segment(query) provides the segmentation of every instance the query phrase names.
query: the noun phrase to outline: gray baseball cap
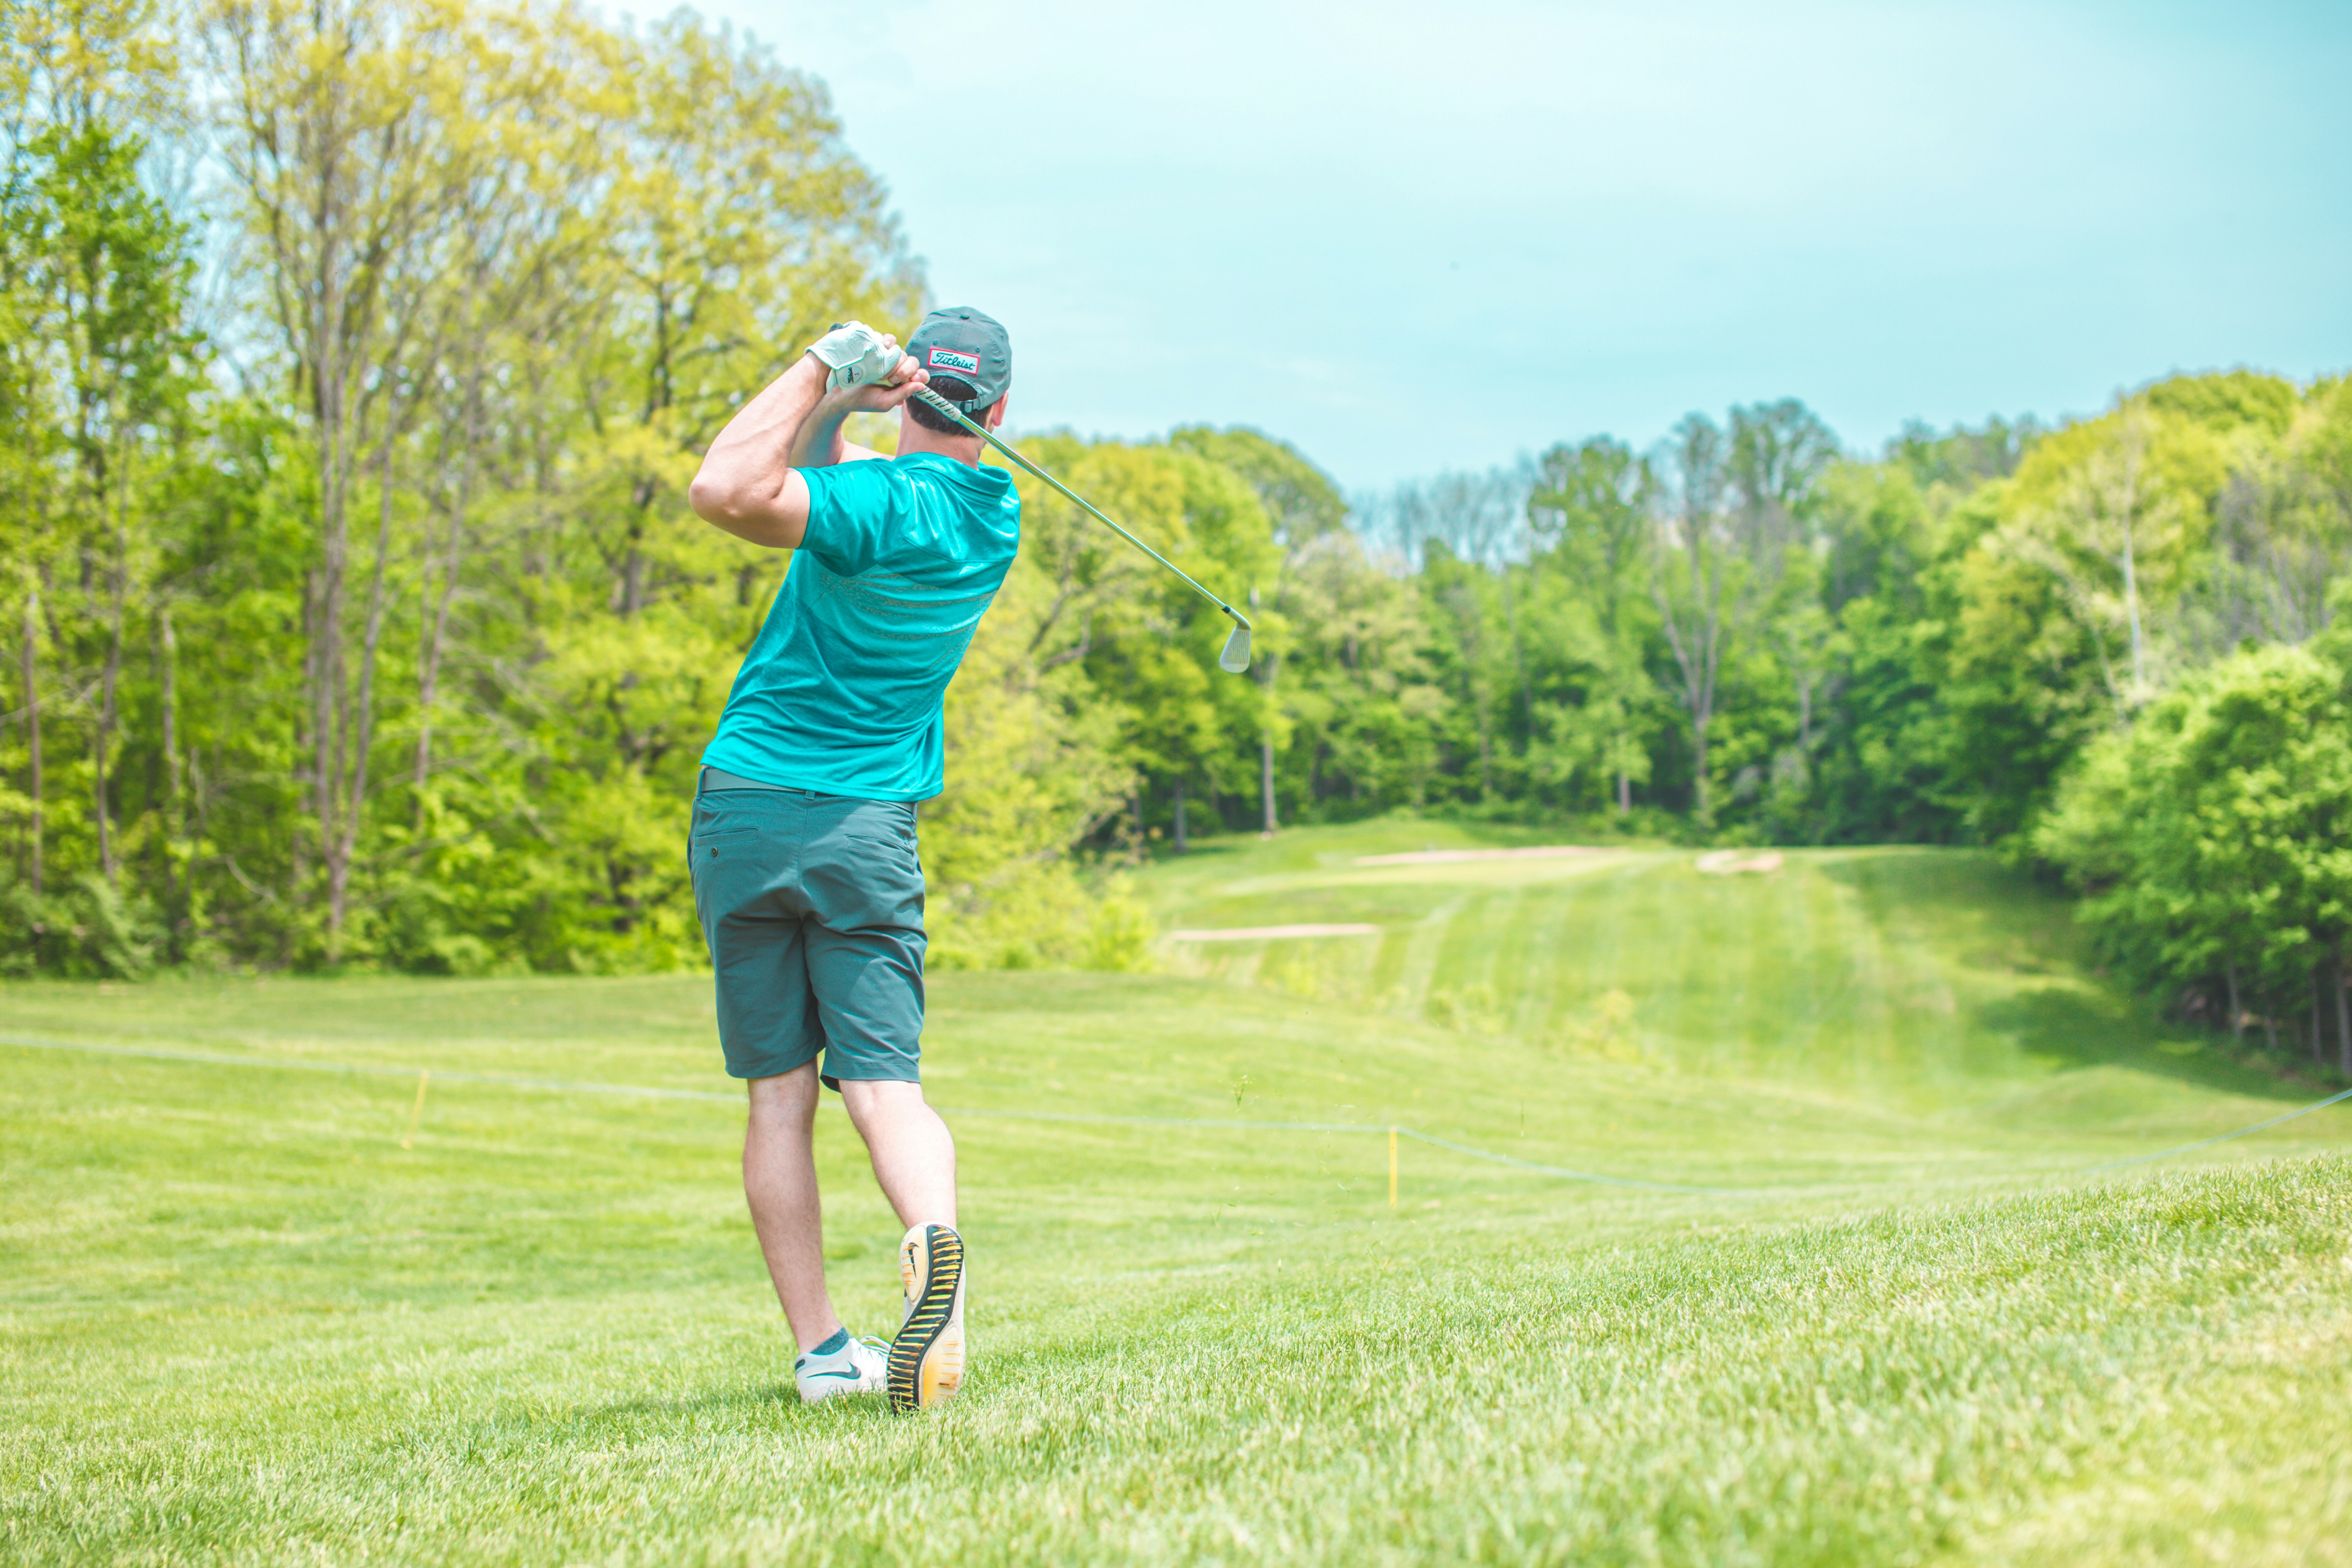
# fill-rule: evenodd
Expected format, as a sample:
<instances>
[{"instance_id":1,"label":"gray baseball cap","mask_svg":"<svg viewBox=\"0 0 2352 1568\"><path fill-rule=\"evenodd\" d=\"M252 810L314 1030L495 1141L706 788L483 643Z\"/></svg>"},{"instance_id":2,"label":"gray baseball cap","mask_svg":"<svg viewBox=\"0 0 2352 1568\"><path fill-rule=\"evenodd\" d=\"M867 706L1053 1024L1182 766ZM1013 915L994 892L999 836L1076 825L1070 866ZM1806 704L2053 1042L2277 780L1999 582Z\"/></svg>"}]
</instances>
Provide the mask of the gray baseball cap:
<instances>
[{"instance_id":1,"label":"gray baseball cap","mask_svg":"<svg viewBox=\"0 0 2352 1568\"><path fill-rule=\"evenodd\" d=\"M969 416L995 403L1009 389L1011 368L1009 334L994 318L975 309L959 307L936 310L928 314L906 346L917 365L933 377L954 376L975 388L975 397L958 405Z\"/></svg>"}]
</instances>

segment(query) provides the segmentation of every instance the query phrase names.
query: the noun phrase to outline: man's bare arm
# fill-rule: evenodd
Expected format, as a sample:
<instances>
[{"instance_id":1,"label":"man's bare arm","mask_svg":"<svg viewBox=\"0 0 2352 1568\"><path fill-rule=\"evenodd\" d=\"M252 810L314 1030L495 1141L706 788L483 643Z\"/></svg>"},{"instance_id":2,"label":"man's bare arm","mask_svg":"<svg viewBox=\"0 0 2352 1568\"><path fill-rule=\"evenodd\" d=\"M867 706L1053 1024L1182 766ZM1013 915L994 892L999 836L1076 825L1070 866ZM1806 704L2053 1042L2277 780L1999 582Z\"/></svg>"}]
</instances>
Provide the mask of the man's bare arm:
<instances>
[{"instance_id":1,"label":"man's bare arm","mask_svg":"<svg viewBox=\"0 0 2352 1568\"><path fill-rule=\"evenodd\" d=\"M835 466L843 462L880 459L886 455L868 447L848 441L843 432L847 416L858 410L845 401L855 395L855 388L823 396L800 426L788 457L793 468L804 468Z\"/></svg>"},{"instance_id":2,"label":"man's bare arm","mask_svg":"<svg viewBox=\"0 0 2352 1568\"><path fill-rule=\"evenodd\" d=\"M772 548L797 548L805 533L810 493L798 469L878 455L844 441L841 426L852 412L886 412L900 405L927 377L910 360L902 361L888 381L826 393L826 366L806 354L736 414L712 443L688 491L689 505L704 520L749 542Z\"/></svg>"}]
</instances>

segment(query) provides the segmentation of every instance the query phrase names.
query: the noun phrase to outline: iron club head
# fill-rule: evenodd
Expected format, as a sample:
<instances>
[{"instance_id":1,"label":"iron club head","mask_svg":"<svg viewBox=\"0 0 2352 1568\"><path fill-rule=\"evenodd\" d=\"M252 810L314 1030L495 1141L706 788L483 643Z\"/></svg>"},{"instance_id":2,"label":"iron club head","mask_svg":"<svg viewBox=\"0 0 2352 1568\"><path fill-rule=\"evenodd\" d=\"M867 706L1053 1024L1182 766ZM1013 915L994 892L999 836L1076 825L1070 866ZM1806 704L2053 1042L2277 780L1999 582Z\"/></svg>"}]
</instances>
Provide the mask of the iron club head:
<instances>
[{"instance_id":1,"label":"iron club head","mask_svg":"<svg viewBox=\"0 0 2352 1568\"><path fill-rule=\"evenodd\" d=\"M1246 625L1237 621L1219 657L1219 667L1226 672L1238 674L1247 670L1251 661L1251 628Z\"/></svg>"}]
</instances>

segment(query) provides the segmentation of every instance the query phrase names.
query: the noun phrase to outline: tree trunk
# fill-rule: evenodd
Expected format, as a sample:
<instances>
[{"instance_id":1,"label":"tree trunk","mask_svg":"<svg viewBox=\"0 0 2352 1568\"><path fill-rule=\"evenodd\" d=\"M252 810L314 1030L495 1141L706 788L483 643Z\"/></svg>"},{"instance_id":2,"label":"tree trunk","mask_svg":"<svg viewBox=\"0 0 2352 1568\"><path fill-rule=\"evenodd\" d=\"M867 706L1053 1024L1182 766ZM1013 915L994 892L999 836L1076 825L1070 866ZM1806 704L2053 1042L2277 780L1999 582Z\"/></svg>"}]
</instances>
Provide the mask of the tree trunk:
<instances>
[{"instance_id":1,"label":"tree trunk","mask_svg":"<svg viewBox=\"0 0 2352 1568\"><path fill-rule=\"evenodd\" d=\"M176 640L168 605L158 608L162 744L166 766L166 791L163 814L163 861L166 893L174 907L173 932L179 934L188 900L180 884L178 856L182 838L184 789L183 768L177 747L176 702Z\"/></svg>"},{"instance_id":2,"label":"tree trunk","mask_svg":"<svg viewBox=\"0 0 2352 1568\"><path fill-rule=\"evenodd\" d=\"M26 695L28 744L29 843L29 887L36 897L42 895L44 885L44 773L40 713L37 686L37 650L38 592L36 588L27 595L22 648L22 668Z\"/></svg>"},{"instance_id":3,"label":"tree trunk","mask_svg":"<svg viewBox=\"0 0 2352 1568\"><path fill-rule=\"evenodd\" d=\"M122 643L124 575L123 550L118 529L114 568L110 574L110 640L101 679L101 705L93 754L93 796L96 833L101 873L110 887L119 886L119 874L108 801L109 768L112 741L119 723L119 689Z\"/></svg>"},{"instance_id":4,"label":"tree trunk","mask_svg":"<svg viewBox=\"0 0 2352 1568\"><path fill-rule=\"evenodd\" d=\"M1721 652L1722 617L1722 563L1710 559L1704 518L1693 513L1685 518L1692 607L1687 623L1678 617L1662 580L1653 582L1652 593L1682 680L1684 705L1688 715L1696 761L1695 818L1703 830L1713 826L1706 763L1706 735L1710 724Z\"/></svg>"},{"instance_id":5,"label":"tree trunk","mask_svg":"<svg viewBox=\"0 0 2352 1568\"><path fill-rule=\"evenodd\" d=\"M1270 729L1262 733L1261 758L1261 791L1263 823L1263 833L1273 835L1278 828L1275 791L1275 759L1273 740Z\"/></svg>"},{"instance_id":6,"label":"tree trunk","mask_svg":"<svg viewBox=\"0 0 2352 1568\"><path fill-rule=\"evenodd\" d=\"M339 832L337 803L341 794L342 760L341 744L341 622L343 584L347 552L346 526L339 484L330 484L323 509L321 565L314 576L313 646L310 658L312 778L318 854L322 862L332 862L331 846ZM322 437L327 460L336 460L337 436Z\"/></svg>"},{"instance_id":7,"label":"tree trunk","mask_svg":"<svg viewBox=\"0 0 2352 1568\"><path fill-rule=\"evenodd\" d=\"M298 705L290 719L295 763L293 777L298 786L309 785L313 806L317 806L316 773L320 754L315 730L315 711ZM313 618L318 606L317 572L305 574L302 605L303 636L305 639L304 679L310 689L314 692L319 683L318 663L319 643ZM289 900L299 901L308 877L310 839L298 822L287 837ZM302 760L310 758L313 770L306 775Z\"/></svg>"},{"instance_id":8,"label":"tree trunk","mask_svg":"<svg viewBox=\"0 0 2352 1568\"><path fill-rule=\"evenodd\" d=\"M1707 743L1708 718L1694 714L1692 727L1695 758L1695 816L1701 827L1709 829L1713 826L1708 772Z\"/></svg>"},{"instance_id":9,"label":"tree trunk","mask_svg":"<svg viewBox=\"0 0 2352 1568\"><path fill-rule=\"evenodd\" d=\"M2352 1077L2352 1016L2347 1016L2347 979L2342 951L2339 944L2332 956L2331 969L2336 1003L2339 1050L2339 1071Z\"/></svg>"},{"instance_id":10,"label":"tree trunk","mask_svg":"<svg viewBox=\"0 0 2352 1568\"><path fill-rule=\"evenodd\" d=\"M2146 438L2139 413L2126 414L2123 433L2122 468L2116 484L2105 498L2118 521L2120 548L2115 561L2121 574L2132 664L2132 688L2128 705L2136 709L2147 694L2147 678L2142 616L2137 592L2135 523Z\"/></svg>"},{"instance_id":11,"label":"tree trunk","mask_svg":"<svg viewBox=\"0 0 2352 1568\"><path fill-rule=\"evenodd\" d=\"M419 729L413 776L416 829L421 837L425 826L425 791L431 769L433 710L437 692L437 675L449 613L462 558L465 520L468 510L475 452L479 444L478 398L470 398L467 424L467 442L456 499L452 506L438 596L425 622L419 678Z\"/></svg>"},{"instance_id":12,"label":"tree trunk","mask_svg":"<svg viewBox=\"0 0 2352 1568\"><path fill-rule=\"evenodd\" d=\"M1617 811L1622 816L1630 814L1630 774L1622 768L1617 772L1616 795Z\"/></svg>"},{"instance_id":13,"label":"tree trunk","mask_svg":"<svg viewBox=\"0 0 2352 1568\"><path fill-rule=\"evenodd\" d=\"M1265 699L1265 726L1261 734L1261 783L1262 832L1267 836L1273 835L1278 828L1275 791L1275 762L1272 723L1274 716L1274 689L1278 671L1278 660L1270 655L1262 660L1260 681ZM1255 587L1250 590L1250 604L1253 610L1258 607L1258 592Z\"/></svg>"},{"instance_id":14,"label":"tree trunk","mask_svg":"<svg viewBox=\"0 0 2352 1568\"><path fill-rule=\"evenodd\" d=\"M1184 782L1180 778L1174 785L1172 852L1177 855L1186 854L1188 846L1187 836L1186 795Z\"/></svg>"},{"instance_id":15,"label":"tree trunk","mask_svg":"<svg viewBox=\"0 0 2352 1568\"><path fill-rule=\"evenodd\" d=\"M176 637L168 606L159 612L163 667L161 674L163 744L167 766L169 799L176 808L184 795L183 765L177 749L176 704Z\"/></svg>"},{"instance_id":16,"label":"tree trunk","mask_svg":"<svg viewBox=\"0 0 2352 1568\"><path fill-rule=\"evenodd\" d=\"M1526 654L1517 625L1515 595L1511 592L1511 574L1507 569L1499 581L1507 619L1507 632L1511 643L1523 733L1531 742L1534 731L1532 703L1533 683L1528 675Z\"/></svg>"},{"instance_id":17,"label":"tree trunk","mask_svg":"<svg viewBox=\"0 0 2352 1568\"><path fill-rule=\"evenodd\" d=\"M2324 1060L2324 1038L2321 1023L2321 989L2319 971L2314 970L2311 984L2311 1048L2314 1060Z\"/></svg>"},{"instance_id":18,"label":"tree trunk","mask_svg":"<svg viewBox=\"0 0 2352 1568\"><path fill-rule=\"evenodd\" d=\"M312 579L311 710L314 811L320 859L331 864L342 771L341 721L342 603L348 544L349 437L345 395L350 373L344 356L341 230L329 215L339 217L335 172L328 171L320 195L320 252L310 280L316 283L297 348L308 348L317 433L321 534L320 563Z\"/></svg>"},{"instance_id":19,"label":"tree trunk","mask_svg":"<svg viewBox=\"0 0 2352 1568\"><path fill-rule=\"evenodd\" d=\"M2231 963L2227 970L2230 1024L2234 1042L2242 1043L2243 1013L2241 1005L2237 967Z\"/></svg>"},{"instance_id":20,"label":"tree trunk","mask_svg":"<svg viewBox=\"0 0 2352 1568\"><path fill-rule=\"evenodd\" d=\"M2135 703L2148 690L2141 614L2137 591L2136 555L2130 513L2126 509L2123 520L2123 542L2122 563L2133 671Z\"/></svg>"},{"instance_id":21,"label":"tree trunk","mask_svg":"<svg viewBox=\"0 0 2352 1568\"><path fill-rule=\"evenodd\" d=\"M336 957L347 910L350 878L364 812L373 733L373 680L384 616L385 584L393 521L393 449L397 432L396 421L386 418L380 478L379 532L372 570L368 607L362 637L361 663L349 721L351 733L348 793L341 809L338 834L329 851L329 956Z\"/></svg>"}]
</instances>

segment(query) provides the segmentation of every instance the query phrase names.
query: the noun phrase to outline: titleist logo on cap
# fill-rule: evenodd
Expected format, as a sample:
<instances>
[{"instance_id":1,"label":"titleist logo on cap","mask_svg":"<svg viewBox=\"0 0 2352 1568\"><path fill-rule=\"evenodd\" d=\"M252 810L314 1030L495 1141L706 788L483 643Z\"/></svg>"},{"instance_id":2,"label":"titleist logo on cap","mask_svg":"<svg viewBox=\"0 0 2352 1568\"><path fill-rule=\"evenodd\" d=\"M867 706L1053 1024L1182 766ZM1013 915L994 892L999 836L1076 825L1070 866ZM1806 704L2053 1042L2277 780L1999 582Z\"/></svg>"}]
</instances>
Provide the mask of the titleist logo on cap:
<instances>
[{"instance_id":1,"label":"titleist logo on cap","mask_svg":"<svg viewBox=\"0 0 2352 1568\"><path fill-rule=\"evenodd\" d=\"M942 347L935 347L928 352L927 366L931 369L953 371L977 374L981 367L979 356Z\"/></svg>"}]
</instances>

